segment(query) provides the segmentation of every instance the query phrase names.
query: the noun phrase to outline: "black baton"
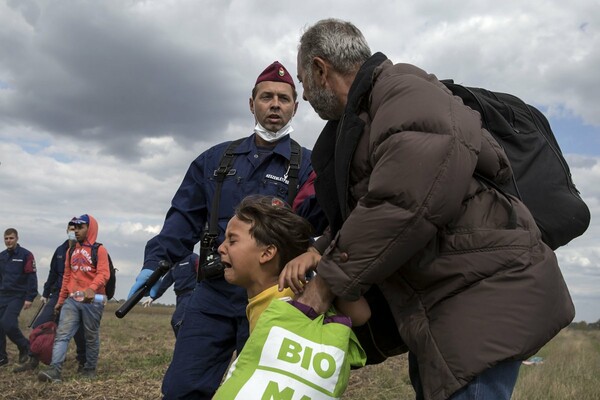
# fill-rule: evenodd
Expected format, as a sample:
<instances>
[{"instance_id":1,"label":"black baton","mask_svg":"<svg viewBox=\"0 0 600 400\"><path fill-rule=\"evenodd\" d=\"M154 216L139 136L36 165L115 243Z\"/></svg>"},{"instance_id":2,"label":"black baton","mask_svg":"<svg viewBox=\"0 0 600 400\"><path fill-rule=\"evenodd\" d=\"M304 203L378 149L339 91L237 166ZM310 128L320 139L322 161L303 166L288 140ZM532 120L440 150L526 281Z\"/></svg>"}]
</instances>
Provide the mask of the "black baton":
<instances>
[{"instance_id":1,"label":"black baton","mask_svg":"<svg viewBox=\"0 0 600 400\"><path fill-rule=\"evenodd\" d=\"M44 302L41 302L40 306L30 322L28 326L30 329L40 314L41 312L48 302L48 301Z\"/></svg>"},{"instance_id":2,"label":"black baton","mask_svg":"<svg viewBox=\"0 0 600 400\"><path fill-rule=\"evenodd\" d=\"M159 262L158 267L141 287L114 313L118 318L122 318L139 302L154 285L170 268L169 262L163 260Z\"/></svg>"}]
</instances>

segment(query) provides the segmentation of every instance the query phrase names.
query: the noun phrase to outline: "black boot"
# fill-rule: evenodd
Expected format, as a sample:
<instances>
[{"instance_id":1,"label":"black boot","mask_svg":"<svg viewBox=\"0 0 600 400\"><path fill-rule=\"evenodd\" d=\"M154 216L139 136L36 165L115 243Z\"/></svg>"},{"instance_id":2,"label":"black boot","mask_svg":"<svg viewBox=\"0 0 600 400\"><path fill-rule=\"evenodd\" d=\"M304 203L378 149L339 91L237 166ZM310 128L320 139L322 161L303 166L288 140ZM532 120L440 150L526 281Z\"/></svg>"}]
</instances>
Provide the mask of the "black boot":
<instances>
[{"instance_id":1,"label":"black boot","mask_svg":"<svg viewBox=\"0 0 600 400\"><path fill-rule=\"evenodd\" d=\"M14 368L12 372L17 373L28 371L35 370L39 364L39 360L37 358L33 357L29 357L29 360L25 363L23 363Z\"/></svg>"},{"instance_id":2,"label":"black boot","mask_svg":"<svg viewBox=\"0 0 600 400\"><path fill-rule=\"evenodd\" d=\"M20 348L19 351L19 356L18 363L21 364L28 362L29 358L29 350L26 346L25 348Z\"/></svg>"}]
</instances>

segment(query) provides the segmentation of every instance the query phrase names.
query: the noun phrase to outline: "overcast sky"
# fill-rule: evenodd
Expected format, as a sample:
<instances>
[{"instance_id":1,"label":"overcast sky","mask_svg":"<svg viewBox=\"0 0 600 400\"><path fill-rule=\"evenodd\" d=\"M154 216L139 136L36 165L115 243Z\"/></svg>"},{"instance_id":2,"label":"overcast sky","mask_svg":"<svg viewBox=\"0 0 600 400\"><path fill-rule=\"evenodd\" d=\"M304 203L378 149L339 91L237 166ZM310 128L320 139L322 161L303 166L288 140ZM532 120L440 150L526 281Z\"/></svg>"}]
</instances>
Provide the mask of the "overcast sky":
<instances>
[{"instance_id":1,"label":"overcast sky","mask_svg":"<svg viewBox=\"0 0 600 400\"><path fill-rule=\"evenodd\" d=\"M549 118L580 192L592 211L592 224L587 232L556 252L577 308L576 320L596 321L600 319L600 222L593 218L600 210L600 1L482 1L384 0L368 3L363 0L280 2L275 1L93 0L1 0L0 9L0 226L18 228L21 245L32 251L37 259L40 290L47 276L51 255L65 237L65 223L73 216L89 212L99 220L99 241L105 243L118 269L117 298L124 298L142 266L145 242L159 232L171 200L191 160L215 143L250 135L254 122L247 103L256 77L270 63L279 59L295 76L297 42L304 28L323 18L334 17L353 21L363 32L373 51L381 51L396 62L410 62L442 78L451 78L466 85L513 93L542 110ZM324 124L303 100L294 121L294 138L310 149ZM168 303L175 301L171 290L161 299Z\"/></svg>"}]
</instances>

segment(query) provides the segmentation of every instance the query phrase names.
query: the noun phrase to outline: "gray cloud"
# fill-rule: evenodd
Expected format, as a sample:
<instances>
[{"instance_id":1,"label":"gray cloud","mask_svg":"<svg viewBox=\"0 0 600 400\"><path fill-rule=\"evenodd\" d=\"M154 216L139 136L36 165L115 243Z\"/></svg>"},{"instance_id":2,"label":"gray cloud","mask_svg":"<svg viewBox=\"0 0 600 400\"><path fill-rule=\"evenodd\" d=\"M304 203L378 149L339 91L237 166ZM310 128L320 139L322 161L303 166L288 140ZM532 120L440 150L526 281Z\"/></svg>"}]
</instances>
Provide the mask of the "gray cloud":
<instances>
[{"instance_id":1,"label":"gray cloud","mask_svg":"<svg viewBox=\"0 0 600 400\"><path fill-rule=\"evenodd\" d=\"M295 46L302 27L328 14L317 14L305 5L290 13L286 4L271 4L268 9L278 18L264 18L252 5L243 3L180 2L180 8L154 2L80 1L67 4L59 1L10 1L3 12L0 48L6 56L0 64L9 86L0 97L1 123L18 124L99 146L103 153L136 160L142 156L139 142L142 138L171 135L180 143L188 145L198 140L217 142L229 124L251 121L244 106L252 84L251 78L273 59L295 64ZM530 3L496 7L484 2L472 2L462 7L440 8L438 2L409 3L381 2L381 18L376 25L365 12L363 2L348 2L341 17L353 20L364 31L374 50L384 51L397 61L414 62L443 77L452 77L470 85L482 85L519 94L531 102L564 110L600 126L597 114L600 79L592 70L598 63L598 33L587 1L578 7L555 4Z\"/></svg>"},{"instance_id":2,"label":"gray cloud","mask_svg":"<svg viewBox=\"0 0 600 400\"><path fill-rule=\"evenodd\" d=\"M12 77L8 94L3 109L4 117L57 135L90 142L103 147L106 153L121 156L139 156L138 141L144 137L174 134L177 140L188 143L194 140L213 137L223 130L232 117L230 109L231 99L240 97L241 78L216 45L198 49L189 49L172 42L167 33L134 16L123 15L109 3L84 2L62 7L50 1L33 29L14 30L2 40L3 53L12 55L2 62ZM246 81L245 86L248 94L252 84ZM239 111L232 119L241 117Z\"/></svg>"}]
</instances>

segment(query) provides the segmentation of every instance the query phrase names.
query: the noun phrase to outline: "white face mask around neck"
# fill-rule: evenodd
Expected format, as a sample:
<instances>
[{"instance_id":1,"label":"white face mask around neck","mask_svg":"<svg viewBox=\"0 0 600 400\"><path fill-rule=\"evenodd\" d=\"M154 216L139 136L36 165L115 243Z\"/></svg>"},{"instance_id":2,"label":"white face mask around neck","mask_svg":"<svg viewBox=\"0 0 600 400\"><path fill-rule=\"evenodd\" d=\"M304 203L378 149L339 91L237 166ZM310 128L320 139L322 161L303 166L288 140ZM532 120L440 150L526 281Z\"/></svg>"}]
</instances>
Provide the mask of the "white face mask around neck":
<instances>
[{"instance_id":1,"label":"white face mask around neck","mask_svg":"<svg viewBox=\"0 0 600 400\"><path fill-rule=\"evenodd\" d=\"M279 140L285 136L288 135L294 131L293 127L291 125L291 119L286 125L276 132L272 132L264 128L261 124L257 122L255 127L254 132L264 140L271 143Z\"/></svg>"}]
</instances>

